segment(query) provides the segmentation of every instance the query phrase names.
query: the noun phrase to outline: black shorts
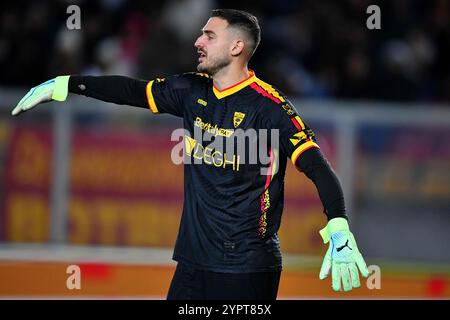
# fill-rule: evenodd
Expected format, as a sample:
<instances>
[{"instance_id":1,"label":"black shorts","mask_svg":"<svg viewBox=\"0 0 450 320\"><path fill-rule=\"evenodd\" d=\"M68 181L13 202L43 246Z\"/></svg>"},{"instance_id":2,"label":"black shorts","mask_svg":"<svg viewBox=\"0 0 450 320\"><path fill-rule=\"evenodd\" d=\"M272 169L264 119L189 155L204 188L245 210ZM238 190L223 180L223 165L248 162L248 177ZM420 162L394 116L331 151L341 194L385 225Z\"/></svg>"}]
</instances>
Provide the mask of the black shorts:
<instances>
[{"instance_id":1,"label":"black shorts","mask_svg":"<svg viewBox=\"0 0 450 320\"><path fill-rule=\"evenodd\" d=\"M167 298L169 300L276 300L281 272L266 272L244 273L223 273L194 269L182 263L178 263L170 287Z\"/></svg>"}]
</instances>

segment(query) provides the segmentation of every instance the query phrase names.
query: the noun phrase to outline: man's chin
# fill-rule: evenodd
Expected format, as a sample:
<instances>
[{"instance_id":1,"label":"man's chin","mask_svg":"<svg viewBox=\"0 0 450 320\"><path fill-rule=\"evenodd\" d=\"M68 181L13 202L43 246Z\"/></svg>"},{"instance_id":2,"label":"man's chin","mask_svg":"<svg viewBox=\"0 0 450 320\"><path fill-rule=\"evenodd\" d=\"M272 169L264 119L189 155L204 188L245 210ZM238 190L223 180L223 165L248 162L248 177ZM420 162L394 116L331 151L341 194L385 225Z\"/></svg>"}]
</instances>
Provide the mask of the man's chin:
<instances>
[{"instance_id":1,"label":"man's chin","mask_svg":"<svg viewBox=\"0 0 450 320\"><path fill-rule=\"evenodd\" d=\"M197 67L197 70L201 73L205 73L209 75L210 75L210 70L206 67L200 63Z\"/></svg>"}]
</instances>

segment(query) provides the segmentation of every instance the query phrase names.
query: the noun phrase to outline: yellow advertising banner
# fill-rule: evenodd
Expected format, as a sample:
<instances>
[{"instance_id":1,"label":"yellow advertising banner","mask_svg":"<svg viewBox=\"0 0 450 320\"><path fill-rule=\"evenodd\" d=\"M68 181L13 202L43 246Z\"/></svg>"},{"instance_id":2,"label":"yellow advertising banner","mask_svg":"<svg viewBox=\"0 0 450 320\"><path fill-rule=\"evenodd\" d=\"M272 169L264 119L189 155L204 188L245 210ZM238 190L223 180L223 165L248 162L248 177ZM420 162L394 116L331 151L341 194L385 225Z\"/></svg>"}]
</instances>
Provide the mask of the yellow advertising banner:
<instances>
[{"instance_id":1,"label":"yellow advertising banner","mask_svg":"<svg viewBox=\"0 0 450 320\"><path fill-rule=\"evenodd\" d=\"M171 150L177 142L170 141L170 134L147 131L111 131L103 129L98 131L76 131L72 137L70 164L70 194L68 208L68 242L74 244L86 244L124 246L151 246L174 247L183 203L183 167L171 162ZM5 241L30 242L47 242L49 238L50 186L52 179L52 149L51 132L38 128L15 128L12 134L15 142L10 147L7 165L3 237ZM310 181L289 164L286 176L285 197L285 206L280 233L283 251L315 254L324 250L317 232L326 222L316 190Z\"/></svg>"}]
</instances>

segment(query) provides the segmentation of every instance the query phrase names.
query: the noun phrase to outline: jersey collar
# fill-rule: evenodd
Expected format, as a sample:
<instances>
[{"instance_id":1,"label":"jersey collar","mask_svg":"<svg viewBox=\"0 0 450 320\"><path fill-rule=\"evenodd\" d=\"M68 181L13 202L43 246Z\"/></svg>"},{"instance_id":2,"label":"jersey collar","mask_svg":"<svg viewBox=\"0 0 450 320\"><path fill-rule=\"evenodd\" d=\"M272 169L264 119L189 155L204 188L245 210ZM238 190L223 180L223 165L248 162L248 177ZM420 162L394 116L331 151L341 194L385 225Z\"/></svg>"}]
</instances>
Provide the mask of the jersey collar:
<instances>
[{"instance_id":1,"label":"jersey collar","mask_svg":"<svg viewBox=\"0 0 450 320\"><path fill-rule=\"evenodd\" d=\"M217 99L221 99L237 92L254 82L256 78L254 71L249 69L249 77L239 82L234 85L229 87L222 90L219 90L213 83L213 91Z\"/></svg>"}]
</instances>

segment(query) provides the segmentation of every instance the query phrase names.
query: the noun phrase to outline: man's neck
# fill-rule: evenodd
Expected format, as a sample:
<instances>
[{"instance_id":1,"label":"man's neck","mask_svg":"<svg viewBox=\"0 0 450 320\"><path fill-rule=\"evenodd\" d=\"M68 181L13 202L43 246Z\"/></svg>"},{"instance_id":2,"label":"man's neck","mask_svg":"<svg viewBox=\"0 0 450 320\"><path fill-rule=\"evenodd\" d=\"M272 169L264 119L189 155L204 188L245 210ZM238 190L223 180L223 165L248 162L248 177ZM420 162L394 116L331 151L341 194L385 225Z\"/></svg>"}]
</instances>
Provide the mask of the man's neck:
<instances>
[{"instance_id":1,"label":"man's neck","mask_svg":"<svg viewBox=\"0 0 450 320\"><path fill-rule=\"evenodd\" d=\"M246 79L250 76L249 70L248 70L247 66L241 67L234 67L230 66L222 69L216 73L213 77L213 82L215 87L221 91L228 88L233 86L238 83Z\"/></svg>"}]
</instances>

